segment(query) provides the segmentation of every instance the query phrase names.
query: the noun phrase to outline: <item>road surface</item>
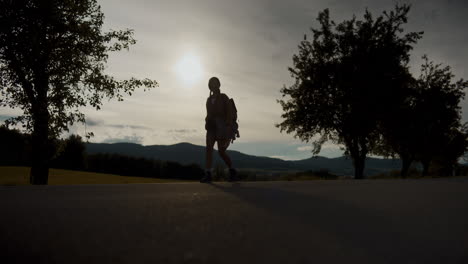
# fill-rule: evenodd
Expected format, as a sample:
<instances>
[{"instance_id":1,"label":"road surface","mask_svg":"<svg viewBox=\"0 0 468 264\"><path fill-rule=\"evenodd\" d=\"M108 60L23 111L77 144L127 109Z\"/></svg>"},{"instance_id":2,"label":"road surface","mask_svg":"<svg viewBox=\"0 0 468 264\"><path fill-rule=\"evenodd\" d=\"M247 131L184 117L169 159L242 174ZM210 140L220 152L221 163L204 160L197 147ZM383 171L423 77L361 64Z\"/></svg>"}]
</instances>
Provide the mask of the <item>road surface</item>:
<instances>
[{"instance_id":1,"label":"road surface","mask_svg":"<svg viewBox=\"0 0 468 264\"><path fill-rule=\"evenodd\" d=\"M446 180L353 180L293 182L254 182L202 184L198 183L137 184L129 185L24 186L0 186L0 263L269 263L468 263L468 178Z\"/></svg>"}]
</instances>

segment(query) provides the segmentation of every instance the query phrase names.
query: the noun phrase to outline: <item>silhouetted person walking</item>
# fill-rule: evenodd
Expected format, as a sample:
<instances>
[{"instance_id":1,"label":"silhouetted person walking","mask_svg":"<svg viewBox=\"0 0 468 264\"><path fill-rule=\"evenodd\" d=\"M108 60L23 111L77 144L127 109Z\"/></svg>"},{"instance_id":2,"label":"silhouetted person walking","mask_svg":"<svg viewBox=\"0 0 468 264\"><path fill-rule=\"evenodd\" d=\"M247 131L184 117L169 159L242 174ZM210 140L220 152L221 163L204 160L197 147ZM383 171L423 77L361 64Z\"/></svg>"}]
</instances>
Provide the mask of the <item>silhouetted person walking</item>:
<instances>
[{"instance_id":1,"label":"silhouetted person walking","mask_svg":"<svg viewBox=\"0 0 468 264\"><path fill-rule=\"evenodd\" d=\"M205 119L206 139L206 169L204 177L199 182L211 182L212 178L212 169L213 149L215 142L217 142L219 154L229 169L229 181L233 181L237 180L237 171L233 168L231 158L227 155L226 151L233 137L235 138L233 130L233 120L230 115L232 114L229 108L229 99L227 95L220 92L220 80L216 77L212 77L209 81L208 86L210 90L210 95L208 98L206 103L207 115Z\"/></svg>"}]
</instances>

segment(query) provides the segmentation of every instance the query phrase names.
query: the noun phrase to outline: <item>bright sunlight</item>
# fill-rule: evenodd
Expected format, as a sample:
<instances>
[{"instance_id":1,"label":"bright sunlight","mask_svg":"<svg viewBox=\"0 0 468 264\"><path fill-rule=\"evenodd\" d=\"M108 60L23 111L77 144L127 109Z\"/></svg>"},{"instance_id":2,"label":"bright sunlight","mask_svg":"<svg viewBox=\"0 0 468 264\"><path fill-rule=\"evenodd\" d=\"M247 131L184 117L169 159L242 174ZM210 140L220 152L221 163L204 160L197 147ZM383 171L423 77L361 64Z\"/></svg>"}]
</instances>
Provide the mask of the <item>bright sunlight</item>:
<instances>
[{"instance_id":1,"label":"bright sunlight","mask_svg":"<svg viewBox=\"0 0 468 264\"><path fill-rule=\"evenodd\" d=\"M184 56L183 56L176 65L175 67L175 71L179 78L186 84L193 84L198 81L202 78L203 72L202 66L200 60L198 56L192 54L188 54Z\"/></svg>"}]
</instances>

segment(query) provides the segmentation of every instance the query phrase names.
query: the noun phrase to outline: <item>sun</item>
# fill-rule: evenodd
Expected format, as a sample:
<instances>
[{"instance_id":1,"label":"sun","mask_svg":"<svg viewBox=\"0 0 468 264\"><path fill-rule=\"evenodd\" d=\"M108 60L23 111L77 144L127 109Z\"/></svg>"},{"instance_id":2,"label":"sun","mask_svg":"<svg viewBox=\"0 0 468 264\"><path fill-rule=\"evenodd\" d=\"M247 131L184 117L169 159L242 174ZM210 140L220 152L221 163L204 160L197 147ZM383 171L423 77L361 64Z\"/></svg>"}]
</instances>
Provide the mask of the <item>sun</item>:
<instances>
[{"instance_id":1,"label":"sun","mask_svg":"<svg viewBox=\"0 0 468 264\"><path fill-rule=\"evenodd\" d=\"M203 68L199 57L193 54L186 54L181 58L175 66L175 71L179 78L186 84L193 84L201 80L203 73Z\"/></svg>"}]
</instances>

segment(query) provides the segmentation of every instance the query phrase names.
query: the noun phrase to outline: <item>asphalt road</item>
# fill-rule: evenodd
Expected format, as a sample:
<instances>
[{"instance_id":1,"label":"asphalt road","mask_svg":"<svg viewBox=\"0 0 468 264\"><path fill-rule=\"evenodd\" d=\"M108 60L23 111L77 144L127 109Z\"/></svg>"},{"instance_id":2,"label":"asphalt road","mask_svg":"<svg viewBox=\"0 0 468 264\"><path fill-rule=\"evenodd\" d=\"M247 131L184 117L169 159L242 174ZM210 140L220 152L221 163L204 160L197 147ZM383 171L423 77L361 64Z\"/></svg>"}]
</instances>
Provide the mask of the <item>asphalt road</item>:
<instances>
[{"instance_id":1,"label":"asphalt road","mask_svg":"<svg viewBox=\"0 0 468 264\"><path fill-rule=\"evenodd\" d=\"M115 185L37 186L0 187L0 263L264 263L468 263L468 178L447 180L388 180L285 182L216 183L211 185L194 183Z\"/></svg>"}]
</instances>

